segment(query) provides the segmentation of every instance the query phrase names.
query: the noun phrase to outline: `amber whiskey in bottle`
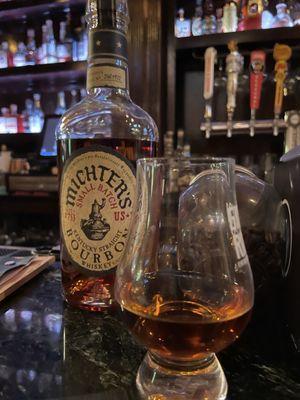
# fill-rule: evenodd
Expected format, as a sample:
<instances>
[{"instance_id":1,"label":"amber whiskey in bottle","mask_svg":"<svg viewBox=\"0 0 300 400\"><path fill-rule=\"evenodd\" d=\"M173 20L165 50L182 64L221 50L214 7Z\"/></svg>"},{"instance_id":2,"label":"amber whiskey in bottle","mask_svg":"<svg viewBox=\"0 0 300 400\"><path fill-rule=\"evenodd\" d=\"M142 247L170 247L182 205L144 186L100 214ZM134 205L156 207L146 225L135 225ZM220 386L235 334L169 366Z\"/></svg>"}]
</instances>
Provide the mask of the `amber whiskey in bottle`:
<instances>
[{"instance_id":1,"label":"amber whiskey in bottle","mask_svg":"<svg viewBox=\"0 0 300 400\"><path fill-rule=\"evenodd\" d=\"M158 130L152 118L143 110L132 102L129 93L127 46L128 9L127 0L94 0L87 3L87 18L89 34L89 50L87 80L87 96L64 114L57 129L58 152L60 175L60 207L62 279L64 296L69 304L92 311L102 311L114 305L113 290L115 272L124 250L130 223L136 188L135 163L138 158L156 156L158 145Z\"/></svg>"}]
</instances>

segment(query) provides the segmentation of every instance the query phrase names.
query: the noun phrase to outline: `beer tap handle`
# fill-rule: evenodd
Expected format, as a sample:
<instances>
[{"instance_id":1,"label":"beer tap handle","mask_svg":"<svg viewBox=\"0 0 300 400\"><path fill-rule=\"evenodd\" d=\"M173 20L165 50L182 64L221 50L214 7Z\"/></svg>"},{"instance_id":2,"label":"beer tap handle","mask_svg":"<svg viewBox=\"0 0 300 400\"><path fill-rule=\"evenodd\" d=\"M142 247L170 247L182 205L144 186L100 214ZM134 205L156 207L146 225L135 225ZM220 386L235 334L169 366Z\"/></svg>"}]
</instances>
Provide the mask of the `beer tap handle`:
<instances>
[{"instance_id":1,"label":"beer tap handle","mask_svg":"<svg viewBox=\"0 0 300 400\"><path fill-rule=\"evenodd\" d=\"M228 131L227 136L231 138L233 131L233 119L234 113L236 106L236 100L238 85L238 76L242 71L244 63L244 59L238 51L237 42L231 41L228 46L230 53L226 58L227 85L227 103L228 125L227 123Z\"/></svg>"},{"instance_id":2,"label":"beer tap handle","mask_svg":"<svg viewBox=\"0 0 300 400\"><path fill-rule=\"evenodd\" d=\"M255 134L256 111L260 108L261 94L265 68L266 58L266 53L262 51L254 51L251 53L250 70L250 107L251 111L250 128L250 135L252 138Z\"/></svg>"},{"instance_id":3,"label":"beer tap handle","mask_svg":"<svg viewBox=\"0 0 300 400\"><path fill-rule=\"evenodd\" d=\"M275 67L275 78L276 86L274 106L274 115L273 132L274 136L278 136L279 130L278 126L283 103L284 85L288 70L288 65L287 63L290 59L292 55L292 51L290 47L286 45L276 44L274 48L273 56L276 62Z\"/></svg>"},{"instance_id":4,"label":"beer tap handle","mask_svg":"<svg viewBox=\"0 0 300 400\"><path fill-rule=\"evenodd\" d=\"M212 102L214 93L214 82L215 76L214 69L217 58L217 53L216 48L210 47L205 50L205 61L204 84L204 89L203 96L205 100L205 110L206 132L206 138L209 138L211 133L212 106Z\"/></svg>"}]
</instances>

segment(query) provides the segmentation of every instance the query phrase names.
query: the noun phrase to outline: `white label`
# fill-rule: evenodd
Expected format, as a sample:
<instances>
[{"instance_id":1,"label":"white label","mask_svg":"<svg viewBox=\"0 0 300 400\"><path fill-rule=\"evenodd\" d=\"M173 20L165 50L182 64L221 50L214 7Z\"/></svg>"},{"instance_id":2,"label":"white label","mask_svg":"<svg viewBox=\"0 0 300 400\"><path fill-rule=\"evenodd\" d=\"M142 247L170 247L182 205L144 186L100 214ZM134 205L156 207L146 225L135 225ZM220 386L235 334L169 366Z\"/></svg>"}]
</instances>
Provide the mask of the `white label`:
<instances>
[{"instance_id":1,"label":"white label","mask_svg":"<svg viewBox=\"0 0 300 400\"><path fill-rule=\"evenodd\" d=\"M64 245L72 261L81 269L96 272L103 272L116 268L122 257L127 239L136 187L136 179L132 168L128 160L114 150L101 146L78 150L68 160L63 172L60 197L61 227Z\"/></svg>"},{"instance_id":2,"label":"white label","mask_svg":"<svg viewBox=\"0 0 300 400\"><path fill-rule=\"evenodd\" d=\"M232 233L233 243L233 244L238 262L239 261L244 259L247 258L247 253L242 234L239 216L238 207L227 202L226 206L228 219L231 233Z\"/></svg>"}]
</instances>

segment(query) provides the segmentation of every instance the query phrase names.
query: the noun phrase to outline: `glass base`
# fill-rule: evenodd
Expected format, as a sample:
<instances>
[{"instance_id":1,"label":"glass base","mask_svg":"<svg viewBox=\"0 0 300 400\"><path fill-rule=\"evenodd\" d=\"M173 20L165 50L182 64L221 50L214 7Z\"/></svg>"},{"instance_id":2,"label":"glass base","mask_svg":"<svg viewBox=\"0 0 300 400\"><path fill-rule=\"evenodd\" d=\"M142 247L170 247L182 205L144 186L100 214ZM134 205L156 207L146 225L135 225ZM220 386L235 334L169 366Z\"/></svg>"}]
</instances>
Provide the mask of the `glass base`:
<instances>
[{"instance_id":1,"label":"glass base","mask_svg":"<svg viewBox=\"0 0 300 400\"><path fill-rule=\"evenodd\" d=\"M148 352L139 369L136 382L141 399L155 400L225 400L228 388L226 378L221 366L216 356L213 354L202 360L196 364L172 364L167 361L158 358Z\"/></svg>"}]
</instances>

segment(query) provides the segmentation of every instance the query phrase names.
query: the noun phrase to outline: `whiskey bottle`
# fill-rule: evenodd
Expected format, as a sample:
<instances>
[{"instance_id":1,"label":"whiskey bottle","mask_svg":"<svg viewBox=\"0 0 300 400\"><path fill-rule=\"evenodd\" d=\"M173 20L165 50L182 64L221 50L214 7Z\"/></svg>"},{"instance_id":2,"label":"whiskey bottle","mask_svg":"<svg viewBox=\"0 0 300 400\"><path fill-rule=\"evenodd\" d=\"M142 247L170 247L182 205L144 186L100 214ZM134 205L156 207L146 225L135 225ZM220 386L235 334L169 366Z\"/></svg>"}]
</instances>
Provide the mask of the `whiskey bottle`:
<instances>
[{"instance_id":1,"label":"whiskey bottle","mask_svg":"<svg viewBox=\"0 0 300 400\"><path fill-rule=\"evenodd\" d=\"M124 250L130 223L136 188L135 163L138 158L156 156L159 138L157 128L152 118L144 111L132 102L129 93L127 42L126 36L129 18L127 0L94 0L87 3L87 16L89 40L89 49L87 79L87 96L80 102L65 113L60 122L56 133L58 144L58 157L60 173L61 254L63 290L66 301L71 305L92 311L102 311L113 305L113 288L115 272Z\"/></svg>"}]
</instances>

